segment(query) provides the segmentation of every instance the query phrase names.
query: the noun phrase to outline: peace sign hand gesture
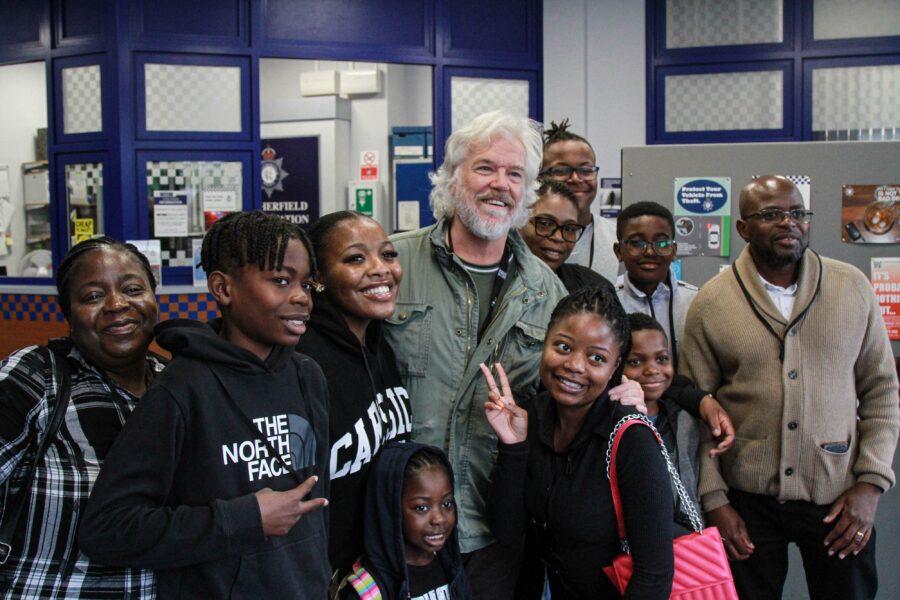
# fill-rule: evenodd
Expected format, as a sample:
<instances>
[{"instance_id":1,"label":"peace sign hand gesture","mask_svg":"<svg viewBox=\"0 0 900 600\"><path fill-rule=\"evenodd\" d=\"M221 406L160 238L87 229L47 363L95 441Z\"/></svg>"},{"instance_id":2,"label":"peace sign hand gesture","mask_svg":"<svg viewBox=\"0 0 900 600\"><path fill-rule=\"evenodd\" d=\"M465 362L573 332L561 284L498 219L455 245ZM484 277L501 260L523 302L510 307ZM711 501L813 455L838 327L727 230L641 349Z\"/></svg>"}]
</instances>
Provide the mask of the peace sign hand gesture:
<instances>
[{"instance_id":1,"label":"peace sign hand gesture","mask_svg":"<svg viewBox=\"0 0 900 600\"><path fill-rule=\"evenodd\" d=\"M489 423L501 442L508 444L522 442L527 438L528 420L527 412L516 404L510 389L508 379L504 369L499 363L495 363L501 386L499 390L490 369L482 362L480 367L489 388L488 400L485 404L485 414Z\"/></svg>"}]
</instances>

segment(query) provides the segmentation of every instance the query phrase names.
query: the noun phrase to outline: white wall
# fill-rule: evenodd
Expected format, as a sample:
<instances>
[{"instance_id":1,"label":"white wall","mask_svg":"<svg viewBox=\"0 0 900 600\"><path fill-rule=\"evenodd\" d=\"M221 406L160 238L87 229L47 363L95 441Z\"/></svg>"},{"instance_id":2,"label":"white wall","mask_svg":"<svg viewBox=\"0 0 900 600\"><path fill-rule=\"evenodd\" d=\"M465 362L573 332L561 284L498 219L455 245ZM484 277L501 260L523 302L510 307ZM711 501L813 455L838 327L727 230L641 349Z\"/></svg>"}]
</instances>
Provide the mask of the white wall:
<instances>
[{"instance_id":1,"label":"white wall","mask_svg":"<svg viewBox=\"0 0 900 600\"><path fill-rule=\"evenodd\" d=\"M645 2L629 0L544 0L543 20L544 56L544 121L548 124L569 117L575 132L587 138L595 149L601 176L616 177L621 175L621 147L646 144L646 61ZM888 534L877 541L881 584L878 599L896 598L896 573L884 568L896 553L897 541ZM798 600L808 599L800 554L793 544L790 548L790 566L783 597ZM896 510L896 499L888 496L878 514ZM842 32L848 27L837 27Z\"/></svg>"},{"instance_id":2,"label":"white wall","mask_svg":"<svg viewBox=\"0 0 900 600\"><path fill-rule=\"evenodd\" d=\"M0 256L0 265L7 265L8 275L18 275L18 265L25 252L25 220L22 193L23 180L21 163L35 160L35 138L37 129L47 127L47 99L45 66L43 62L0 66L0 165L7 166L11 201L15 208L10 229L14 243L8 256Z\"/></svg>"},{"instance_id":3,"label":"white wall","mask_svg":"<svg viewBox=\"0 0 900 600\"><path fill-rule=\"evenodd\" d=\"M642 145L646 143L645 26L645 2L622 0L545 0L543 4L544 74L544 120L546 124L569 117L574 132L586 137L595 149L601 177L619 177L621 168L620 151L623 146Z\"/></svg>"},{"instance_id":4,"label":"white wall","mask_svg":"<svg viewBox=\"0 0 900 600\"><path fill-rule=\"evenodd\" d=\"M323 167L321 204L323 213L347 208L347 182L358 177L360 156L363 151L376 150L380 158L380 179L381 207L376 206L376 216L387 228L391 221L387 204L390 190L389 138L391 126L416 125L428 126L432 124L432 68L427 66L283 59L262 59L260 71L260 99L263 106L268 102L300 98L299 78L301 72L320 70L381 70L383 86L381 93L349 97L350 111L349 128L339 128L322 136L322 165L334 159L339 167L333 170ZM290 136L309 129L298 122L263 123L262 135ZM329 131L320 121L316 130Z\"/></svg>"}]
</instances>

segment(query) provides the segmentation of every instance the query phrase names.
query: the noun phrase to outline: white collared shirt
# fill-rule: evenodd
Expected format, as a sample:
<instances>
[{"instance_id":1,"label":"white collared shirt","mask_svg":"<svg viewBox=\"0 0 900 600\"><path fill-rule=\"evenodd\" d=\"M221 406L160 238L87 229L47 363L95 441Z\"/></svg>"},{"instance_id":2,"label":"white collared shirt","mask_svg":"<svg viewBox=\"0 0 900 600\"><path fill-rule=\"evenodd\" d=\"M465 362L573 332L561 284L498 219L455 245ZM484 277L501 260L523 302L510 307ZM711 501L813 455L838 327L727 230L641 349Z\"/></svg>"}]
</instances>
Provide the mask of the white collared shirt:
<instances>
[{"instance_id":1,"label":"white collared shirt","mask_svg":"<svg viewBox=\"0 0 900 600\"><path fill-rule=\"evenodd\" d=\"M789 320L792 313L797 294L798 286L796 282L788 287L783 287L772 284L760 275L760 279L765 289L773 303L786 320Z\"/></svg>"}]
</instances>

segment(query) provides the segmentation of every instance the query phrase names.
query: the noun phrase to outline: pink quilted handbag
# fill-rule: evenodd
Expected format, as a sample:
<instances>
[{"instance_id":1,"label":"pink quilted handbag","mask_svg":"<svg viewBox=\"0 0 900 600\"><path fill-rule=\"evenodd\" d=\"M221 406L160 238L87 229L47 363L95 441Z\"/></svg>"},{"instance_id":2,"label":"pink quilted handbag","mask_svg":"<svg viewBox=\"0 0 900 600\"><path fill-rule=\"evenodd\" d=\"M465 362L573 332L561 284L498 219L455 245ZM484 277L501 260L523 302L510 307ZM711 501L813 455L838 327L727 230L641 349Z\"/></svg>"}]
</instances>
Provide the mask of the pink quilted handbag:
<instances>
[{"instance_id":1,"label":"pink quilted handbag","mask_svg":"<svg viewBox=\"0 0 900 600\"><path fill-rule=\"evenodd\" d=\"M675 539L673 543L674 563L674 575L670 600L739 600L720 533L716 527L703 528L697 511L683 486L658 433L649 420L642 415L629 415L618 422L611 435L610 450L607 454L607 474L609 478L620 538L624 552L615 558L612 565L604 567L604 572L623 596L633 572L632 557L629 553L616 471L616 453L621 436L628 427L635 425L645 425L651 429L659 444L685 511L691 522L694 532Z\"/></svg>"}]
</instances>

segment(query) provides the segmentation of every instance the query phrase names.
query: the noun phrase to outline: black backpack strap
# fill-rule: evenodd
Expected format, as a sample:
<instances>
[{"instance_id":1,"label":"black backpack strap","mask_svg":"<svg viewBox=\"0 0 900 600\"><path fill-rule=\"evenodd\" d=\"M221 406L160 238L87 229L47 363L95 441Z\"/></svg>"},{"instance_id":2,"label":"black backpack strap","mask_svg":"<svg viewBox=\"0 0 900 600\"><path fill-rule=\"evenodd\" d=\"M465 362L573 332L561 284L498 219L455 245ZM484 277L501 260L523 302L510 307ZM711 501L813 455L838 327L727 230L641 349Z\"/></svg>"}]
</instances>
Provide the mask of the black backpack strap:
<instances>
[{"instance_id":1,"label":"black backpack strap","mask_svg":"<svg viewBox=\"0 0 900 600\"><path fill-rule=\"evenodd\" d=\"M46 349L50 364L54 365L57 384L55 401L49 417L44 437L41 439L30 470L17 494L9 498L7 504L6 517L0 527L0 565L5 564L11 554L13 537L19 520L26 504L37 468L51 442L56 436L64 419L71 392L71 372L67 356L71 345L61 340L51 340Z\"/></svg>"}]
</instances>

